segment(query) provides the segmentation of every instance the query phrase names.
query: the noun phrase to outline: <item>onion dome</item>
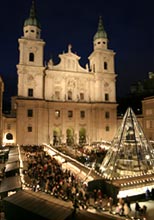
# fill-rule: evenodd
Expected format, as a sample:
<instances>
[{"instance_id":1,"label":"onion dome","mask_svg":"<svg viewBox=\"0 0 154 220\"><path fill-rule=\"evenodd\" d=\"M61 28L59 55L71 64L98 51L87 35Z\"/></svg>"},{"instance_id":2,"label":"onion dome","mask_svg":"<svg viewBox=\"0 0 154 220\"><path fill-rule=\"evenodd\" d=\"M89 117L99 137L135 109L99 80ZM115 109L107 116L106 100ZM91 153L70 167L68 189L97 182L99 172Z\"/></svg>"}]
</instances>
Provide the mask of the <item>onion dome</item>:
<instances>
[{"instance_id":1,"label":"onion dome","mask_svg":"<svg viewBox=\"0 0 154 220\"><path fill-rule=\"evenodd\" d=\"M35 1L33 0L32 3L32 5L30 11L29 18L26 19L24 23L24 27L27 26L35 26L39 28L41 28L40 22L39 22L37 18L36 13Z\"/></svg>"},{"instance_id":2,"label":"onion dome","mask_svg":"<svg viewBox=\"0 0 154 220\"><path fill-rule=\"evenodd\" d=\"M102 17L100 16L99 18L98 29L95 35L94 36L94 40L101 38L107 38L107 34L105 30L104 29L103 22L102 21Z\"/></svg>"}]
</instances>

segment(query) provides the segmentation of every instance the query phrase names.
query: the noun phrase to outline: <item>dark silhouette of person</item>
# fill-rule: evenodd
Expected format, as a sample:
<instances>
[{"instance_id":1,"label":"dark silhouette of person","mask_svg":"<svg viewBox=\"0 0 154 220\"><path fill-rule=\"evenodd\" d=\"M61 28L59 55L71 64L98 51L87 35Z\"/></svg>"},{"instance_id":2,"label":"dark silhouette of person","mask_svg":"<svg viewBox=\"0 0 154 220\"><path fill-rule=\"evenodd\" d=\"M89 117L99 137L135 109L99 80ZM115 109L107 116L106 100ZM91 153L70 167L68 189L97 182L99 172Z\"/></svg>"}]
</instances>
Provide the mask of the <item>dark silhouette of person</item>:
<instances>
[{"instance_id":1,"label":"dark silhouette of person","mask_svg":"<svg viewBox=\"0 0 154 220\"><path fill-rule=\"evenodd\" d=\"M135 216L136 216L141 212L141 208L138 202L136 202L135 207Z\"/></svg>"}]
</instances>

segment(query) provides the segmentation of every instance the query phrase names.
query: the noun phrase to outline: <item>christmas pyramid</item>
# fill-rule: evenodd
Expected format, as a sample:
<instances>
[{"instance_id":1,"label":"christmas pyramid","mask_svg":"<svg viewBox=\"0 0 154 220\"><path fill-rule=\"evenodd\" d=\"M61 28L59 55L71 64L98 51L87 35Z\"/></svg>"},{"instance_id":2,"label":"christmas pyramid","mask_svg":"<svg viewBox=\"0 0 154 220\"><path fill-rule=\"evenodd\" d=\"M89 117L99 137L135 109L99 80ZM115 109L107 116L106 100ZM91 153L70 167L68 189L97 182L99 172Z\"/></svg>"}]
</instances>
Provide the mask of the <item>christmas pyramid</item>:
<instances>
[{"instance_id":1,"label":"christmas pyramid","mask_svg":"<svg viewBox=\"0 0 154 220\"><path fill-rule=\"evenodd\" d=\"M154 172L154 151L151 145L145 136L143 131L132 109L128 108L125 114L121 124L111 144L111 148L108 151L100 167L100 171L106 179L118 179L142 175L150 174Z\"/></svg>"}]
</instances>

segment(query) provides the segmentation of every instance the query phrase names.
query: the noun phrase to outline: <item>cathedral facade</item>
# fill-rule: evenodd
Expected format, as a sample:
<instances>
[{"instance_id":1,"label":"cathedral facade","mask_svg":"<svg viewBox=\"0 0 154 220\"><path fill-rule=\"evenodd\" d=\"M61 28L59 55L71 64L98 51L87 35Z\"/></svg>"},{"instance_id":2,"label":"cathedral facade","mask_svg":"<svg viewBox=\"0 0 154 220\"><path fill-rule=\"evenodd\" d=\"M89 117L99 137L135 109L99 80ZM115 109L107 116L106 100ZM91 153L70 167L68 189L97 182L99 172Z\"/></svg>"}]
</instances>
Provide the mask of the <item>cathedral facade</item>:
<instances>
[{"instance_id":1,"label":"cathedral facade","mask_svg":"<svg viewBox=\"0 0 154 220\"><path fill-rule=\"evenodd\" d=\"M44 143L53 144L60 144L65 143L69 145L89 143L102 140L111 141L115 134L117 127L117 114L116 91L116 78L114 60L115 52L108 48L108 40L106 31L104 29L101 16L99 19L97 31L93 38L93 52L88 56L89 62L84 69L79 63L80 57L76 54L72 52L72 46L68 44L68 51L59 55L60 61L56 66L51 58L46 66L44 63L44 55L45 43L41 38L41 27L36 15L35 5L33 0L29 16L25 21L23 27L23 36L18 40L19 46L19 62L17 66L18 82L17 91L17 95L13 100L13 107L12 111L15 112L16 118L15 135L13 135L13 142L16 144L36 144L36 145Z\"/></svg>"}]
</instances>

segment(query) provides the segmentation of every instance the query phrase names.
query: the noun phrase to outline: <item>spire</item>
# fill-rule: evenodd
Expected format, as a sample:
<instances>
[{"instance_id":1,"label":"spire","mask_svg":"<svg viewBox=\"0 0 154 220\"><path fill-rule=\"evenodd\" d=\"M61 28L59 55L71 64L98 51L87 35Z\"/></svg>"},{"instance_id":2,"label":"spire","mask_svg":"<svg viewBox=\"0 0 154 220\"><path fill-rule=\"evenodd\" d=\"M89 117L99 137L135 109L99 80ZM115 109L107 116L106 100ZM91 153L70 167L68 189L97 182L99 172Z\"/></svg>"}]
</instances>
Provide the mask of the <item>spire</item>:
<instances>
[{"instance_id":1,"label":"spire","mask_svg":"<svg viewBox=\"0 0 154 220\"><path fill-rule=\"evenodd\" d=\"M36 13L36 7L35 0L32 0L32 4L30 9L29 18L26 19L24 23L24 27L30 25L31 26L35 26L39 28L41 28L41 26L37 18Z\"/></svg>"},{"instance_id":2,"label":"spire","mask_svg":"<svg viewBox=\"0 0 154 220\"><path fill-rule=\"evenodd\" d=\"M36 1L32 0L32 6L31 6L29 18L36 18L36 11L35 2Z\"/></svg>"},{"instance_id":3,"label":"spire","mask_svg":"<svg viewBox=\"0 0 154 220\"><path fill-rule=\"evenodd\" d=\"M98 28L96 34L94 36L94 40L95 40L99 38L107 38L107 34L105 30L104 29L102 18L100 15L99 19Z\"/></svg>"}]
</instances>

